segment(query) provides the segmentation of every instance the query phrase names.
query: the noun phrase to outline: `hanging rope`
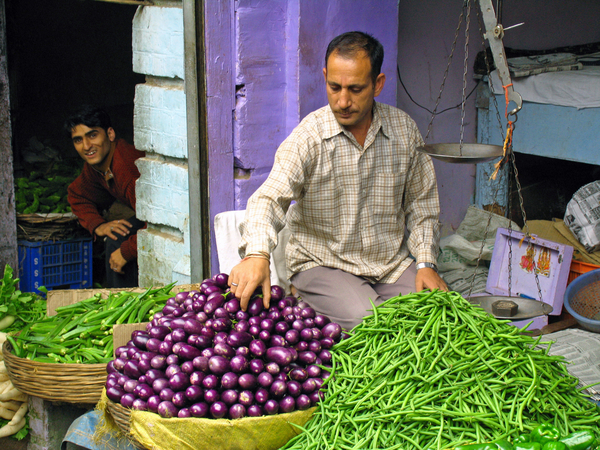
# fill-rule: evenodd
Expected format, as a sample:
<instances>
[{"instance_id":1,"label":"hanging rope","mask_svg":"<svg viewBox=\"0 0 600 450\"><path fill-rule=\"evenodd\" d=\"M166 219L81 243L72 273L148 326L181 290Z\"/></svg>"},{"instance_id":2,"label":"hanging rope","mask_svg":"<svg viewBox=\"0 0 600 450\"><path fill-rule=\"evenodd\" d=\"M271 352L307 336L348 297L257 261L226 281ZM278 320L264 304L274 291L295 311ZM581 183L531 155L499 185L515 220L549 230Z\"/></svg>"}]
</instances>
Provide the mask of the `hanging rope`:
<instances>
[{"instance_id":1,"label":"hanging rope","mask_svg":"<svg viewBox=\"0 0 600 450\"><path fill-rule=\"evenodd\" d=\"M510 153L512 150L512 140L514 128L514 125L516 121L516 113L514 114L515 120L513 121L509 119L508 106L510 102L508 92L508 87L512 87L512 83L502 86L505 94L505 116L507 120L507 128L506 135L504 140L503 149L503 157L494 165L495 169L491 176L490 175L490 180L495 180L499 172L504 165L508 162Z\"/></svg>"}]
</instances>

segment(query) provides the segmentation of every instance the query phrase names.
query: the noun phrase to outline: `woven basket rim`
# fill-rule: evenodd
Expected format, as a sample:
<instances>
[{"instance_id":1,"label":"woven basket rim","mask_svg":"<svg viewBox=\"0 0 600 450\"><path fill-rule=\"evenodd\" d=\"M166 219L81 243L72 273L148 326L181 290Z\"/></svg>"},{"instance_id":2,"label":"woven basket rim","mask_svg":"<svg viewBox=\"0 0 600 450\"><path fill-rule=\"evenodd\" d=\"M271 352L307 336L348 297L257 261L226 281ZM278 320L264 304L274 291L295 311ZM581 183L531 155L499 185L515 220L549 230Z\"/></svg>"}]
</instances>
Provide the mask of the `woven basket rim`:
<instances>
[{"instance_id":1,"label":"woven basket rim","mask_svg":"<svg viewBox=\"0 0 600 450\"><path fill-rule=\"evenodd\" d=\"M31 214L17 214L17 221L22 221L34 224L51 222L60 223L65 223L77 220L77 216L72 213L46 213L42 214L38 213Z\"/></svg>"},{"instance_id":2,"label":"woven basket rim","mask_svg":"<svg viewBox=\"0 0 600 450\"><path fill-rule=\"evenodd\" d=\"M107 398L107 410L119 429L132 444L139 449L145 450L145 447L140 444L135 437L131 434L129 422L131 415L130 409L124 407L120 403L116 403Z\"/></svg>"},{"instance_id":3,"label":"woven basket rim","mask_svg":"<svg viewBox=\"0 0 600 450\"><path fill-rule=\"evenodd\" d=\"M88 404L96 404L100 399L103 388L106 382L107 373L105 364L65 364L59 363L53 364L30 360L18 357L11 352L12 347L7 340L1 348L9 378L14 386L21 392L47 400L57 402Z\"/></svg>"}]
</instances>

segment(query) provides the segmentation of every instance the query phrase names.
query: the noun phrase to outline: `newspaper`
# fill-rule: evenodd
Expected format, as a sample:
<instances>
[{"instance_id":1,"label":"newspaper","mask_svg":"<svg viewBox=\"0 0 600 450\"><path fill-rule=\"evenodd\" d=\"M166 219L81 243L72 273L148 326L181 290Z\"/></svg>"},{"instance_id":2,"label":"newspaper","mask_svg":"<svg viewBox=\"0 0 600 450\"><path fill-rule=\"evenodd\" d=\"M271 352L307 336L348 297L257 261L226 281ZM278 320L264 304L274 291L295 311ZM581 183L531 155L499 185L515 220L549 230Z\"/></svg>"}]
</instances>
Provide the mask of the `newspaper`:
<instances>
[{"instance_id":1,"label":"newspaper","mask_svg":"<svg viewBox=\"0 0 600 450\"><path fill-rule=\"evenodd\" d=\"M595 181L584 186L577 190L567 205L564 218L565 223L585 248L587 252L591 253L600 249L600 181Z\"/></svg>"},{"instance_id":2,"label":"newspaper","mask_svg":"<svg viewBox=\"0 0 600 450\"><path fill-rule=\"evenodd\" d=\"M547 334L543 336L543 342L554 341L550 346L549 353L551 355L563 356L568 363L566 367L569 373L573 376L579 379L579 388L597 383L600 383L600 334L575 328L571 328L564 330ZM584 391L596 402L600 401L600 384L589 387Z\"/></svg>"}]
</instances>

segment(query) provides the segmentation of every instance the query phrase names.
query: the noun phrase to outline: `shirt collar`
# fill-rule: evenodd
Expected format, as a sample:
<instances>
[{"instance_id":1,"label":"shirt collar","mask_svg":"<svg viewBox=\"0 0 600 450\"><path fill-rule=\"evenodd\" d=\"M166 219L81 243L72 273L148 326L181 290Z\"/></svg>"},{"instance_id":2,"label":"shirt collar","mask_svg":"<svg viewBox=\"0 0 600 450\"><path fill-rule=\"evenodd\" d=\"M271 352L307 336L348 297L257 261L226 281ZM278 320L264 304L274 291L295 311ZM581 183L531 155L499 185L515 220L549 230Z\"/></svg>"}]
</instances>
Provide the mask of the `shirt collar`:
<instances>
[{"instance_id":1,"label":"shirt collar","mask_svg":"<svg viewBox=\"0 0 600 450\"><path fill-rule=\"evenodd\" d=\"M116 144L113 146L111 146L111 149L105 161L107 169L103 171L99 169L94 166L92 166L93 169L102 175L107 183L112 179L114 178L114 176L111 170L111 166L113 157L116 150Z\"/></svg>"},{"instance_id":2,"label":"shirt collar","mask_svg":"<svg viewBox=\"0 0 600 450\"><path fill-rule=\"evenodd\" d=\"M326 139L330 138L344 132L344 128L339 123L336 119L329 105L326 109L326 119L324 125L323 137ZM373 102L373 118L368 133L372 133L376 134L380 129L386 137L389 137L389 124L386 123L382 117L377 102Z\"/></svg>"}]
</instances>

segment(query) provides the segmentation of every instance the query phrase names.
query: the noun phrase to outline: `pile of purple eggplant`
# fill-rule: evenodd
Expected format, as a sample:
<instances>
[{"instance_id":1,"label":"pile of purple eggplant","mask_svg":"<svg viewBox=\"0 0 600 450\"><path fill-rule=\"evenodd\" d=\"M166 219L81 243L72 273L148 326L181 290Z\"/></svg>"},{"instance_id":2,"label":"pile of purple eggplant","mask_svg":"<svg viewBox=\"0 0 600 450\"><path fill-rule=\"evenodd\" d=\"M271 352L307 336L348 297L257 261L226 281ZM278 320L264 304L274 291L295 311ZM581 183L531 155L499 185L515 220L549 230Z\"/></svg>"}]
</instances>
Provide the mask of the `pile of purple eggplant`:
<instances>
[{"instance_id":1,"label":"pile of purple eggplant","mask_svg":"<svg viewBox=\"0 0 600 450\"><path fill-rule=\"evenodd\" d=\"M271 289L271 305L267 310L263 306L262 291L258 287L250 301L246 311L241 310L239 302L227 287L228 275L222 273L202 282L199 291L180 292L168 300L163 310L155 315L145 330L134 331L129 342L115 351L116 358L107 365L106 395L109 399L129 408L157 413L163 417L227 418L232 419L270 415L308 409L320 400L322 381L328 377L331 364L331 348L344 337L341 326L315 311L306 303L286 294L282 287L274 285Z\"/></svg>"}]
</instances>

